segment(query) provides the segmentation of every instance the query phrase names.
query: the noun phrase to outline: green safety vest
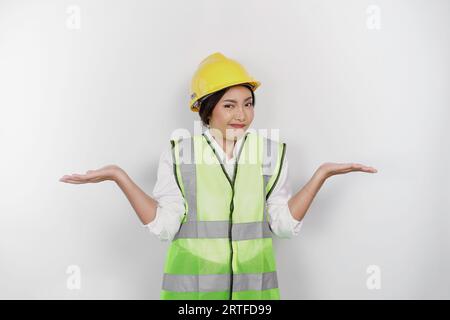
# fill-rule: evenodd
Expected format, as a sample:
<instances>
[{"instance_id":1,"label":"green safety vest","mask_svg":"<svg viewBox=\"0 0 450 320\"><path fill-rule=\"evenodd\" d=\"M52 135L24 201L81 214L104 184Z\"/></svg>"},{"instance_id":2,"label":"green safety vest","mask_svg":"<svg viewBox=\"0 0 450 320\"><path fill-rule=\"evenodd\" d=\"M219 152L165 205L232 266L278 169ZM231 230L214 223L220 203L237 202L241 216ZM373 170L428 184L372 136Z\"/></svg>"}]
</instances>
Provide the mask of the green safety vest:
<instances>
[{"instance_id":1,"label":"green safety vest","mask_svg":"<svg viewBox=\"0 0 450 320\"><path fill-rule=\"evenodd\" d=\"M161 295L161 299L203 300L280 299L271 230L267 216L266 202L277 182L285 154L286 144L269 139L252 132L247 132L241 145L234 168L234 180L229 177L208 137L204 134L177 140L171 140L174 176L183 196L186 210L179 229L171 243L166 257Z\"/></svg>"}]
</instances>

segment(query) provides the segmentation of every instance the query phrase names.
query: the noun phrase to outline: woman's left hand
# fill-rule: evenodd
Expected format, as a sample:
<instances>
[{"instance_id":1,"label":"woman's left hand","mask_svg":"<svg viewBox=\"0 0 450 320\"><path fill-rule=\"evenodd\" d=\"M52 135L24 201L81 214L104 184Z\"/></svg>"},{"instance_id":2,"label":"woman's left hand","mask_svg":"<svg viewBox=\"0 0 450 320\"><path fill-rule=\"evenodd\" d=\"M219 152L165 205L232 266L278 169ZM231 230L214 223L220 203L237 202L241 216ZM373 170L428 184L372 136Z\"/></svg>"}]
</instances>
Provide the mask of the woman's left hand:
<instances>
[{"instance_id":1,"label":"woman's left hand","mask_svg":"<svg viewBox=\"0 0 450 320\"><path fill-rule=\"evenodd\" d=\"M361 164L357 163L325 163L320 166L319 171L327 178L334 175L343 174L354 171L360 171L370 173L376 173L377 171L375 168Z\"/></svg>"}]
</instances>

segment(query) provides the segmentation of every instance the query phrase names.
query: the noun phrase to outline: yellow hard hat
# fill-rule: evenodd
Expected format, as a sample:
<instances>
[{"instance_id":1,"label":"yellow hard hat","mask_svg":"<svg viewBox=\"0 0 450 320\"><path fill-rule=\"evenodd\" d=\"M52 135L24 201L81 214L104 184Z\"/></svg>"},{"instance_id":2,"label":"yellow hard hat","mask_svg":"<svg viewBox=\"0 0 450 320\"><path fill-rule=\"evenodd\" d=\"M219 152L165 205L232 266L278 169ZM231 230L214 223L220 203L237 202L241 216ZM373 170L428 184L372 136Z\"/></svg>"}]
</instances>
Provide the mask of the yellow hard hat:
<instances>
[{"instance_id":1,"label":"yellow hard hat","mask_svg":"<svg viewBox=\"0 0 450 320\"><path fill-rule=\"evenodd\" d=\"M205 97L215 92L230 86L241 84L249 84L252 88L253 92L261 83L250 76L242 65L236 61L228 58L219 52L217 52L205 58L199 65L191 81L190 98L190 109L194 112L198 112L200 108L200 100Z\"/></svg>"}]
</instances>

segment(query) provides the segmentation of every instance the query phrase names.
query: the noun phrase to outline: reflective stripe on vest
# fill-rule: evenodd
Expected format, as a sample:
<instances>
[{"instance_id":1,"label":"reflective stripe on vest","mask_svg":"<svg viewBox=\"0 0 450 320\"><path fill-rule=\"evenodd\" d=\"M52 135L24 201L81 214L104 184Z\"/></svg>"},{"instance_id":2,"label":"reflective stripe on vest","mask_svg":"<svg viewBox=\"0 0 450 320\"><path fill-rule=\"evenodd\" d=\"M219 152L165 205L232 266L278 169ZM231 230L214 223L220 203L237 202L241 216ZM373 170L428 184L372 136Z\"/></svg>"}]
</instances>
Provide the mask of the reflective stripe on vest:
<instances>
[{"instance_id":1,"label":"reflective stripe on vest","mask_svg":"<svg viewBox=\"0 0 450 320\"><path fill-rule=\"evenodd\" d=\"M279 295L274 254L272 244L272 234L268 220L266 202L278 180L285 152L285 144L274 141L255 134L247 133L238 153L233 180L229 176L207 137L203 135L177 141L171 140L175 179L185 201L186 214L170 246L164 270L163 290L160 296L164 299L279 299ZM199 159L203 159L206 163L199 163Z\"/></svg>"},{"instance_id":2,"label":"reflective stripe on vest","mask_svg":"<svg viewBox=\"0 0 450 320\"><path fill-rule=\"evenodd\" d=\"M196 275L184 275L164 274L163 289L180 292L199 292L222 291L229 289L230 285L230 274ZM264 290L276 288L278 287L276 272L266 272L268 273L252 274L233 274L233 280L234 284L233 291L260 290Z\"/></svg>"},{"instance_id":3,"label":"reflective stripe on vest","mask_svg":"<svg viewBox=\"0 0 450 320\"><path fill-rule=\"evenodd\" d=\"M185 238L227 238L230 227L230 220L224 221L189 221L184 223L174 238L174 239ZM235 223L232 227L232 240L243 240L254 239L260 237L273 237L268 223L264 222L257 222Z\"/></svg>"}]
</instances>

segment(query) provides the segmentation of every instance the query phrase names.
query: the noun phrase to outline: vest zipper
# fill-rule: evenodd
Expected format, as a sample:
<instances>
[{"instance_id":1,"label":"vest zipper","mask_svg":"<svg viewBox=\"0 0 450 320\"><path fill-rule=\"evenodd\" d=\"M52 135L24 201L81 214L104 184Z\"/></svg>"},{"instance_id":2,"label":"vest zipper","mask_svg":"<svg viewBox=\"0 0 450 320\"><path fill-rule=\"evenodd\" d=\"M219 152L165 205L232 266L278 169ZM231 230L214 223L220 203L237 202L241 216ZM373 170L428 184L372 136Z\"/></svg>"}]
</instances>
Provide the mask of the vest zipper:
<instances>
[{"instance_id":1,"label":"vest zipper","mask_svg":"<svg viewBox=\"0 0 450 320\"><path fill-rule=\"evenodd\" d=\"M230 204L230 218L229 216L230 224L229 231L230 247L231 255L230 262L231 270L230 295L230 300L232 299L233 287L233 268L232 264L233 260L232 235L232 216L234 209L234 186L237 174L238 164L242 150L243 150L247 137L249 133L246 133L245 137L238 154L234 167L234 173L233 180L231 180L214 148L212 147L211 143L204 133L201 135L203 135L216 156L218 160L224 174L229 182L232 189L232 198Z\"/></svg>"}]
</instances>

